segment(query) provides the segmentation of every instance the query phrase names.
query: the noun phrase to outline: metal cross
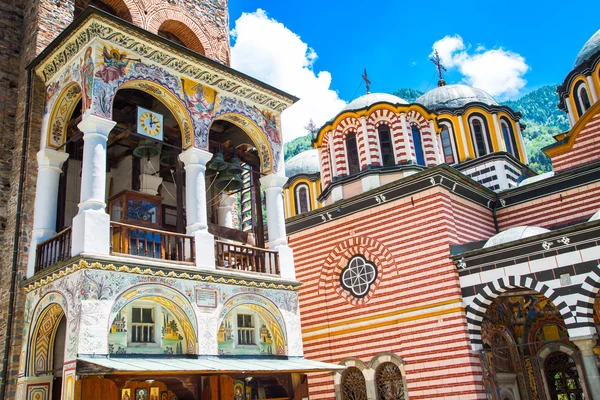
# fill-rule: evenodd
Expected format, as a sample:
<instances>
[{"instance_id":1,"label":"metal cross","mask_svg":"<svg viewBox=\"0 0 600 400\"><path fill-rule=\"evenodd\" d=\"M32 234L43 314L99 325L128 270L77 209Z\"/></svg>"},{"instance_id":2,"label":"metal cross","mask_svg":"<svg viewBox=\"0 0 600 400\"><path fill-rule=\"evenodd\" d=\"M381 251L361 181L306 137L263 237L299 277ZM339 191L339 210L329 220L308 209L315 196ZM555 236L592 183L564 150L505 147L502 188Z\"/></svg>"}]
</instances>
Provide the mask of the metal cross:
<instances>
[{"instance_id":1,"label":"metal cross","mask_svg":"<svg viewBox=\"0 0 600 400\"><path fill-rule=\"evenodd\" d=\"M441 61L441 59L437 50L434 50L434 56L429 60L433 62L437 69L440 82L444 82L443 76L443 72L441 71L447 71L446 69L443 65Z\"/></svg>"},{"instance_id":2,"label":"metal cross","mask_svg":"<svg viewBox=\"0 0 600 400\"><path fill-rule=\"evenodd\" d=\"M368 77L366 68L365 67L362 77L363 81L364 80L366 87L367 94L371 93L370 92L370 88L371 82Z\"/></svg>"}]
</instances>

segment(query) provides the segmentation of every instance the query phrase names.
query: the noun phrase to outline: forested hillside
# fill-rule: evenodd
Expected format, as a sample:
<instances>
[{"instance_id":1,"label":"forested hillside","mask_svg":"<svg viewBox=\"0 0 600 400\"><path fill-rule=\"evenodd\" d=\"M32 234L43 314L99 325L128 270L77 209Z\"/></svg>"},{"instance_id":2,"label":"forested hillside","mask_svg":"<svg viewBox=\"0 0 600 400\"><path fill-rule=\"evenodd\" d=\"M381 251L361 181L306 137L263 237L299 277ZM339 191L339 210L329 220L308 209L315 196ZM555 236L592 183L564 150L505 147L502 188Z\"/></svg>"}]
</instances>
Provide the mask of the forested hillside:
<instances>
[{"instance_id":1,"label":"forested hillside","mask_svg":"<svg viewBox=\"0 0 600 400\"><path fill-rule=\"evenodd\" d=\"M552 135L565 131L569 128L566 114L557 108L558 98L555 85L548 85L533 91L517 100L502 103L516 111L520 111L523 115L521 123L527 127L523 133L531 168L539 173L551 170L551 162L539 149L554 142ZM311 138L313 133L309 132L306 136L300 137L285 144L284 155L286 160L301 152L311 148ZM424 93L413 89L402 88L392 94L411 102ZM319 128L310 123L304 129L314 131Z\"/></svg>"}]
</instances>

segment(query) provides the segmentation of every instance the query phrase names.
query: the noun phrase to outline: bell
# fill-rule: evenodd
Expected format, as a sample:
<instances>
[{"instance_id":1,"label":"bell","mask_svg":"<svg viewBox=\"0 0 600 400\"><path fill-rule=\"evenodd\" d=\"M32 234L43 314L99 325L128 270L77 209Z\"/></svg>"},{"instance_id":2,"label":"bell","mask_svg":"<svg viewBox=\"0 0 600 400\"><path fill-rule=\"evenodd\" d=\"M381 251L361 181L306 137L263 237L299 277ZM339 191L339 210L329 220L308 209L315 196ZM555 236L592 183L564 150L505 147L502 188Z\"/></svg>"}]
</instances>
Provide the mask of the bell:
<instances>
[{"instance_id":1,"label":"bell","mask_svg":"<svg viewBox=\"0 0 600 400\"><path fill-rule=\"evenodd\" d=\"M223 171L227 169L228 167L227 163L224 162L223 153L221 152L217 152L219 153L214 154L208 166L209 169L217 171Z\"/></svg>"},{"instance_id":2,"label":"bell","mask_svg":"<svg viewBox=\"0 0 600 400\"><path fill-rule=\"evenodd\" d=\"M138 145L133 151L133 155L139 158L144 158L149 159L154 156L160 154L160 149L158 148L153 140L141 140Z\"/></svg>"},{"instance_id":3,"label":"bell","mask_svg":"<svg viewBox=\"0 0 600 400\"><path fill-rule=\"evenodd\" d=\"M237 175L232 174L228 171L220 172L215 182L215 188L219 191L231 192L239 190L242 186L242 182L241 178L238 173Z\"/></svg>"},{"instance_id":4,"label":"bell","mask_svg":"<svg viewBox=\"0 0 600 400\"><path fill-rule=\"evenodd\" d=\"M173 150L165 150L167 151L163 151L160 157L160 165L166 167L172 167L176 165L177 163L177 156Z\"/></svg>"},{"instance_id":5,"label":"bell","mask_svg":"<svg viewBox=\"0 0 600 400\"><path fill-rule=\"evenodd\" d=\"M244 168L240 166L240 161L237 157L233 157L230 161L230 165L228 166L227 171L228 172L234 175L236 175L240 174L244 172Z\"/></svg>"}]
</instances>

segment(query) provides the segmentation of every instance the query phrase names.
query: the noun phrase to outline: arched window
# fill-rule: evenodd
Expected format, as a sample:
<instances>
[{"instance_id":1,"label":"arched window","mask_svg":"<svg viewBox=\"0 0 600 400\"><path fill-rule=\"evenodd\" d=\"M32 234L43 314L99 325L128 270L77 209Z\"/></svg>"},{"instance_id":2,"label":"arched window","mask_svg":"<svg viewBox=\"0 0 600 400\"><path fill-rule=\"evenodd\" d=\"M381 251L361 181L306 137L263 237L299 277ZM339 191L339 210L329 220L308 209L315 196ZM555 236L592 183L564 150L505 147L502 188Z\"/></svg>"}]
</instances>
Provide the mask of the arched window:
<instances>
[{"instance_id":1,"label":"arched window","mask_svg":"<svg viewBox=\"0 0 600 400\"><path fill-rule=\"evenodd\" d=\"M310 205L309 190L308 185L304 184L300 184L296 186L295 191L296 214L300 214L305 213L311 210Z\"/></svg>"},{"instance_id":2,"label":"arched window","mask_svg":"<svg viewBox=\"0 0 600 400\"><path fill-rule=\"evenodd\" d=\"M385 362L378 367L375 375L378 400L401 400L405 399L405 391L401 371L393 362Z\"/></svg>"},{"instance_id":3,"label":"arched window","mask_svg":"<svg viewBox=\"0 0 600 400\"><path fill-rule=\"evenodd\" d=\"M446 122L441 124L441 128L440 136L444 158L444 162L449 164L453 164L457 162L455 156L451 126L449 123Z\"/></svg>"},{"instance_id":4,"label":"arched window","mask_svg":"<svg viewBox=\"0 0 600 400\"><path fill-rule=\"evenodd\" d=\"M579 118L584 114L586 110L590 108L591 104L589 98L586 86L584 82L579 82L575 88L575 102Z\"/></svg>"},{"instance_id":5,"label":"arched window","mask_svg":"<svg viewBox=\"0 0 600 400\"><path fill-rule=\"evenodd\" d=\"M381 155L383 163L383 166L391 166L395 165L395 160L393 152L393 148L390 130L388 126L383 124L378 127L379 137L379 141L381 149Z\"/></svg>"},{"instance_id":6,"label":"arched window","mask_svg":"<svg viewBox=\"0 0 600 400\"><path fill-rule=\"evenodd\" d=\"M572 357L565 353L557 351L549 355L545 361L544 366L549 389L552 399L560 399L579 400L584 398L581 384L579 378L576 364Z\"/></svg>"},{"instance_id":7,"label":"arched window","mask_svg":"<svg viewBox=\"0 0 600 400\"><path fill-rule=\"evenodd\" d=\"M475 144L476 156L479 157L486 155L489 151L489 149L486 136L487 134L484 122L480 117L472 117L469 121L470 123L471 131L474 144Z\"/></svg>"},{"instance_id":8,"label":"arched window","mask_svg":"<svg viewBox=\"0 0 600 400\"><path fill-rule=\"evenodd\" d=\"M116 16L129 22L132 22L131 14L127 6L123 0L76 0L74 7L74 18L78 17L83 11L87 6L92 6L97 8L108 13Z\"/></svg>"},{"instance_id":9,"label":"arched window","mask_svg":"<svg viewBox=\"0 0 600 400\"><path fill-rule=\"evenodd\" d=\"M519 158L518 148L517 146L516 139L513 132L512 127L509 121L504 118L501 118L500 123L501 128L505 145L506 145L506 151L511 154L517 158Z\"/></svg>"},{"instance_id":10,"label":"arched window","mask_svg":"<svg viewBox=\"0 0 600 400\"><path fill-rule=\"evenodd\" d=\"M348 367L343 373L341 383L342 400L366 400L367 398L366 384L364 376L361 370L356 367Z\"/></svg>"},{"instance_id":11,"label":"arched window","mask_svg":"<svg viewBox=\"0 0 600 400\"><path fill-rule=\"evenodd\" d=\"M194 51L204 55L205 51L203 46L200 40L192 30L182 22L173 20L167 20L161 24L158 31L158 35Z\"/></svg>"},{"instance_id":12,"label":"arched window","mask_svg":"<svg viewBox=\"0 0 600 400\"><path fill-rule=\"evenodd\" d=\"M425 160L423 148L422 143L421 134L419 129L416 125L412 125L412 135L415 151L417 165L425 165Z\"/></svg>"},{"instance_id":13,"label":"arched window","mask_svg":"<svg viewBox=\"0 0 600 400\"><path fill-rule=\"evenodd\" d=\"M357 147L357 143L356 134L351 132L346 135L346 155L348 166L348 170L349 174L354 174L360 172L360 167L359 156Z\"/></svg>"}]
</instances>

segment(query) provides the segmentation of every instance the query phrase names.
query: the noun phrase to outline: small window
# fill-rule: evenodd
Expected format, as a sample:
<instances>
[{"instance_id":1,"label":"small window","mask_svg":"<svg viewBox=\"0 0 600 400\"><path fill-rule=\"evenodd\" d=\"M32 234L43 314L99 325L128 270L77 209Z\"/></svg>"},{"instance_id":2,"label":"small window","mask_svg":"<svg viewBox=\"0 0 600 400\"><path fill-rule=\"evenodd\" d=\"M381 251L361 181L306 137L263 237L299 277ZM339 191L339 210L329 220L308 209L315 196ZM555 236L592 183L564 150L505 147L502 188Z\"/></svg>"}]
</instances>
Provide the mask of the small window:
<instances>
[{"instance_id":1,"label":"small window","mask_svg":"<svg viewBox=\"0 0 600 400\"><path fill-rule=\"evenodd\" d=\"M470 120L472 134L474 141L476 152L476 156L480 157L485 155L488 153L488 149L485 137L486 133L484 125L481 119L476 117Z\"/></svg>"},{"instance_id":2,"label":"small window","mask_svg":"<svg viewBox=\"0 0 600 400\"><path fill-rule=\"evenodd\" d=\"M360 172L360 165L358 152L357 145L356 134L351 132L347 134L346 139L346 151L349 173L350 174L354 174Z\"/></svg>"},{"instance_id":3,"label":"small window","mask_svg":"<svg viewBox=\"0 0 600 400\"><path fill-rule=\"evenodd\" d=\"M255 345L255 340L254 329L252 315L240 314L237 315L238 335L238 344L243 345Z\"/></svg>"},{"instance_id":4,"label":"small window","mask_svg":"<svg viewBox=\"0 0 600 400\"><path fill-rule=\"evenodd\" d=\"M455 160L452 141L451 137L451 133L448 124L443 124L442 129L440 135L442 146L444 157L444 161L449 164L453 164L456 162Z\"/></svg>"},{"instance_id":5,"label":"small window","mask_svg":"<svg viewBox=\"0 0 600 400\"><path fill-rule=\"evenodd\" d=\"M136 343L154 343L154 327L153 308L144 308L134 307L132 310L132 323L131 342Z\"/></svg>"},{"instance_id":6,"label":"small window","mask_svg":"<svg viewBox=\"0 0 600 400\"><path fill-rule=\"evenodd\" d=\"M378 130L379 134L379 140L381 149L381 153L383 164L383 166L391 166L395 165L395 161L393 151L393 147L392 143L390 130L387 125L384 124L379 126Z\"/></svg>"},{"instance_id":7,"label":"small window","mask_svg":"<svg viewBox=\"0 0 600 400\"><path fill-rule=\"evenodd\" d=\"M366 383L364 376L361 370L355 367L348 367L343 373L341 382L342 400L367 400L367 396Z\"/></svg>"},{"instance_id":8,"label":"small window","mask_svg":"<svg viewBox=\"0 0 600 400\"><path fill-rule=\"evenodd\" d=\"M576 87L575 91L576 97L575 104L576 102L576 107L578 112L578 116L581 117L591 105L588 94L587 89L584 82L580 82Z\"/></svg>"},{"instance_id":9,"label":"small window","mask_svg":"<svg viewBox=\"0 0 600 400\"><path fill-rule=\"evenodd\" d=\"M390 362L385 362L378 367L376 371L376 381L378 400L397 400L405 398L405 393L402 375L400 369L394 364Z\"/></svg>"},{"instance_id":10,"label":"small window","mask_svg":"<svg viewBox=\"0 0 600 400\"><path fill-rule=\"evenodd\" d=\"M516 142L511 125L508 121L503 118L500 123L504 141L506 146L506 151L514 156L518 158L519 156L516 144Z\"/></svg>"},{"instance_id":11,"label":"small window","mask_svg":"<svg viewBox=\"0 0 600 400\"><path fill-rule=\"evenodd\" d=\"M416 125L412 125L412 135L415 152L416 157L416 161L418 165L425 165L425 160L420 130Z\"/></svg>"},{"instance_id":12,"label":"small window","mask_svg":"<svg viewBox=\"0 0 600 400\"><path fill-rule=\"evenodd\" d=\"M295 195L296 205L296 213L301 214L310 211L310 207L309 190L308 186L305 184L301 184L296 187L295 191L296 197Z\"/></svg>"}]
</instances>

